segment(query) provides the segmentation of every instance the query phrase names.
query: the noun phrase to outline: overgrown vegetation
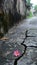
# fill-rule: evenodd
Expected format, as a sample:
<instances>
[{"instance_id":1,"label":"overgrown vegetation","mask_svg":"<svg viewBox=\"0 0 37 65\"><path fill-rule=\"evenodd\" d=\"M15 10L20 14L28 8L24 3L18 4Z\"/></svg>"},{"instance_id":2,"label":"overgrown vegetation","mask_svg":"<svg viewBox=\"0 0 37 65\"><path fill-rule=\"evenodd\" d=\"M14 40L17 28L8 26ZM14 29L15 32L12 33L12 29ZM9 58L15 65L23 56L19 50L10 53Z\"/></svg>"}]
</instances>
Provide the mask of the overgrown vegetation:
<instances>
[{"instance_id":1,"label":"overgrown vegetation","mask_svg":"<svg viewBox=\"0 0 37 65\"><path fill-rule=\"evenodd\" d=\"M32 15L32 12L31 14L30 10L32 6L31 0L25 0L25 4L26 8L25 13L26 18L29 17L33 16ZM27 12L28 10L29 12L30 13ZM29 16L27 16L28 13Z\"/></svg>"},{"instance_id":2,"label":"overgrown vegetation","mask_svg":"<svg viewBox=\"0 0 37 65\"><path fill-rule=\"evenodd\" d=\"M37 5L35 5L34 8L34 15L37 16Z\"/></svg>"},{"instance_id":3,"label":"overgrown vegetation","mask_svg":"<svg viewBox=\"0 0 37 65\"><path fill-rule=\"evenodd\" d=\"M31 18L33 15L31 11L30 11L28 16L27 17L27 18Z\"/></svg>"}]
</instances>

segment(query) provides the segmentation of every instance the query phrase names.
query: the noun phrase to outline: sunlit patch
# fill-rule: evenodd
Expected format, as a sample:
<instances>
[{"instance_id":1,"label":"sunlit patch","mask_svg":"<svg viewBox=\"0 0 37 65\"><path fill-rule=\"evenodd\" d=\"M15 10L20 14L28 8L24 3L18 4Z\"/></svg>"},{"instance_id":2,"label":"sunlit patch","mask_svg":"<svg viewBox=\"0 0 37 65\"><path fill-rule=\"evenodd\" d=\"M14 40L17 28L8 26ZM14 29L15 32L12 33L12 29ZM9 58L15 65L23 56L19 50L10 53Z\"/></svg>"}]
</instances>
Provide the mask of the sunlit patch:
<instances>
[{"instance_id":1,"label":"sunlit patch","mask_svg":"<svg viewBox=\"0 0 37 65\"><path fill-rule=\"evenodd\" d=\"M15 50L13 54L13 55L17 57L21 55L20 54L19 50Z\"/></svg>"}]
</instances>

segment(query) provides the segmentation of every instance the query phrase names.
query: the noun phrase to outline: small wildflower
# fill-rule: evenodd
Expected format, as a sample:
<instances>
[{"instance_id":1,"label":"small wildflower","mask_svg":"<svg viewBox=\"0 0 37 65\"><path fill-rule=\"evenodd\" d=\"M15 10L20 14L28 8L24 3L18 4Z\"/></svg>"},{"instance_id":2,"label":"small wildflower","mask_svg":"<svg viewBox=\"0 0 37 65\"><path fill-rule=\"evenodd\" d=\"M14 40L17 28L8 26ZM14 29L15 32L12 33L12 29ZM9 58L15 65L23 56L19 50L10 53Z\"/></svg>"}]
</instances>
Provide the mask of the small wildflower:
<instances>
[{"instance_id":1,"label":"small wildflower","mask_svg":"<svg viewBox=\"0 0 37 65\"><path fill-rule=\"evenodd\" d=\"M18 57L19 55L20 57L20 52L17 50L14 51L14 56Z\"/></svg>"}]
</instances>

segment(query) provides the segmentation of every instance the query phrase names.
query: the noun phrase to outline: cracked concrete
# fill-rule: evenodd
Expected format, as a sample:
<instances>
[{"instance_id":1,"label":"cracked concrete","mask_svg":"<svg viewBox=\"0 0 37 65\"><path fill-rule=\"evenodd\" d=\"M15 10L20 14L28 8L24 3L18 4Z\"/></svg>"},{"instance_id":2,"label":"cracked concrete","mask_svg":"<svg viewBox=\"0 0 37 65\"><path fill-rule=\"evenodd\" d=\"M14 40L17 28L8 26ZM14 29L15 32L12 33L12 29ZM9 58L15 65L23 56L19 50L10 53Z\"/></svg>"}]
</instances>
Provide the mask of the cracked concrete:
<instances>
[{"instance_id":1,"label":"cracked concrete","mask_svg":"<svg viewBox=\"0 0 37 65\"><path fill-rule=\"evenodd\" d=\"M28 36L35 36L35 37L27 37L27 39L25 40L24 44L26 44L27 46L30 46L30 45L37 45L37 26L36 26L37 25L37 22L34 22L34 19L37 20L37 17L34 17L30 19L23 20L22 22L18 24L17 26L15 26L8 31L8 33L5 36L8 37L9 39L5 41L5 42L8 48L7 48L7 50L12 50L12 47L11 46L13 46L13 47L16 46L16 42L17 42L17 44L19 44L19 46L24 39L25 38L25 32L26 32L26 30L28 30L28 33L27 34ZM21 59L17 62L17 65L37 65L37 48L34 48L34 47L31 48L31 47L28 47L25 54L23 57L21 57ZM1 65L14 65L14 60L8 60L8 59L5 61L4 62L0 63ZM34 23L36 23L36 25ZM33 26L32 24L34 24ZM23 48L21 48L22 50ZM32 21L33 21L33 22ZM32 23L31 23L32 22ZM9 48L10 47L10 48ZM10 57L10 56L9 56ZM12 56L11 56L12 57Z\"/></svg>"}]
</instances>

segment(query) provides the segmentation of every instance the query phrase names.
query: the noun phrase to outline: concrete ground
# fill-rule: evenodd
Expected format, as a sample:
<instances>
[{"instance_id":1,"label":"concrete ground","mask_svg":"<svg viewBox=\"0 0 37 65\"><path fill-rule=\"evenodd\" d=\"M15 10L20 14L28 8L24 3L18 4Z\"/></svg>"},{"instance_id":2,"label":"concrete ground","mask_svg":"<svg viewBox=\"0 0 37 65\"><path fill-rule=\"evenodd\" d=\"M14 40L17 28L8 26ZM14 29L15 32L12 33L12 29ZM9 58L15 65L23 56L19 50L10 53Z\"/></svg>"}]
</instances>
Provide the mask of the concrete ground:
<instances>
[{"instance_id":1,"label":"concrete ground","mask_svg":"<svg viewBox=\"0 0 37 65\"><path fill-rule=\"evenodd\" d=\"M24 44L28 45L26 46L31 46L29 45L33 46L37 46L37 17L32 17L34 18L24 20L20 23L16 25L8 31L8 33L4 36L8 38L8 40L6 40L4 45L3 46L3 56L6 56L7 57L6 61L5 59L0 59L1 63L0 61L0 65L14 65L14 58L13 55L11 53L14 49L16 46L17 48L18 50L18 48L23 49L23 47L19 47L21 44L25 37L26 31L27 30L28 30L27 35L30 36L26 38ZM26 53L25 53L23 57L20 57L22 58L18 60L17 65L37 65L37 48L31 47L27 47ZM7 59L9 58L13 58L12 60ZM19 46L17 47L17 46L18 44ZM4 54L5 52L6 54ZM1 41L0 40L0 42L1 42ZM9 53L7 53L7 52L8 52ZM10 55L7 55L8 54Z\"/></svg>"}]
</instances>

